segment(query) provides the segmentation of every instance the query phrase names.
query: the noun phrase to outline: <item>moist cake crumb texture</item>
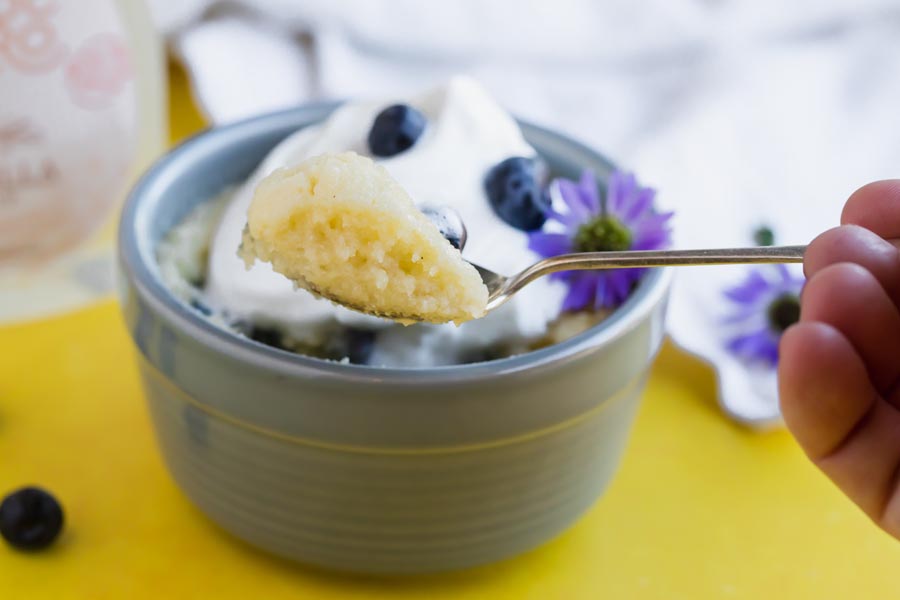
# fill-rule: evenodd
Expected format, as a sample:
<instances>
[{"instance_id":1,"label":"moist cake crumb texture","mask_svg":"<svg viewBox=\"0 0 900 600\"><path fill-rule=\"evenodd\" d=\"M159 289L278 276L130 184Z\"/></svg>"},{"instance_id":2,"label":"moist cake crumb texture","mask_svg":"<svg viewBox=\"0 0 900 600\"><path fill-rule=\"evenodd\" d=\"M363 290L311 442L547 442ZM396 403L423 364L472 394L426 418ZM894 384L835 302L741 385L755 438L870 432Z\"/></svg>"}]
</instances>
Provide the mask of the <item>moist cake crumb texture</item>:
<instances>
[{"instance_id":1,"label":"moist cake crumb texture","mask_svg":"<svg viewBox=\"0 0 900 600\"><path fill-rule=\"evenodd\" d=\"M478 273L419 210L404 189L385 170L370 159L351 152L316 156L292 167L277 169L258 184L248 211L248 221L241 247L241 255L249 269L257 259L271 263L274 270L294 281L296 285L359 311L404 321L408 319L438 323L467 321L484 315L488 293Z\"/></svg>"}]
</instances>

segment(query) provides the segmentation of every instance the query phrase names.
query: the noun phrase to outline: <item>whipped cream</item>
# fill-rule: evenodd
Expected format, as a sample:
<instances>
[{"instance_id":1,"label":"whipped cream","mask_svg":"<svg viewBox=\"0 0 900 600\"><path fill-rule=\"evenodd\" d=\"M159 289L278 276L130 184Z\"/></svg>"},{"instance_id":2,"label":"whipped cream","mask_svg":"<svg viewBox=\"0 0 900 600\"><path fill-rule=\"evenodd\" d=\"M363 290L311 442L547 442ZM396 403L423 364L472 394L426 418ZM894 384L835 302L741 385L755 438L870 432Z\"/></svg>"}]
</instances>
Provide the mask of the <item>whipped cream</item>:
<instances>
[{"instance_id":1,"label":"whipped cream","mask_svg":"<svg viewBox=\"0 0 900 600\"><path fill-rule=\"evenodd\" d=\"M293 165L312 156L349 150L369 155L365 139L377 113L396 100L350 102L338 108L322 123L302 129L275 147L245 184L235 191L211 242L206 292L210 303L231 317L278 327L296 339L315 344L337 324L379 330L370 363L383 366L418 367L459 363L461 354L502 343L534 339L546 333L549 323L557 318L566 285L546 278L535 281L498 309L483 318L459 326L418 324L408 327L345 309L295 287L288 279L272 270L270 264L258 262L248 271L237 253L253 192L259 180L277 168ZM513 274L541 258L527 248L527 234L503 222L493 211L483 189L484 176L491 167L509 156L535 156L535 150L527 144L514 120L490 98L480 86L468 78L458 77L438 88L405 101L425 114L429 126L411 149L395 156L378 160L419 205L450 206L461 215L469 235L463 255L467 260L504 274Z\"/></svg>"}]
</instances>

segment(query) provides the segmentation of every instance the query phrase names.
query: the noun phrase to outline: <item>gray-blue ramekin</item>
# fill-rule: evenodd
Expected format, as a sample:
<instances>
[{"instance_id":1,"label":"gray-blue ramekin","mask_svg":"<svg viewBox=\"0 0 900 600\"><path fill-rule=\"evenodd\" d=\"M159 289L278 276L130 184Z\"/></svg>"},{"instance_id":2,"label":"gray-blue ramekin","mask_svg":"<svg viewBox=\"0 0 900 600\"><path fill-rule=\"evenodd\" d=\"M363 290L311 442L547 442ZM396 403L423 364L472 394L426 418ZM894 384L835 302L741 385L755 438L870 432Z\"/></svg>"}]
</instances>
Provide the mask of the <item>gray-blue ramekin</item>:
<instances>
[{"instance_id":1,"label":"gray-blue ramekin","mask_svg":"<svg viewBox=\"0 0 900 600\"><path fill-rule=\"evenodd\" d=\"M207 131L178 146L153 166L133 190L123 210L119 235L121 303L127 326L139 350L136 354L158 443L174 479L196 505L223 528L265 550L309 564L345 571L394 574L443 571L483 564L523 552L561 533L596 501L614 473L627 438L649 368L662 340L670 274L666 270L650 270L631 298L607 320L568 341L523 355L477 364L425 369L386 369L337 363L288 354L222 330L173 297L161 281L154 248L163 235L195 206L246 178L269 150L290 133L325 117L335 105L318 103ZM558 134L523 122L524 135L558 174L575 177L586 166L605 176L612 166L596 152Z\"/></svg>"}]
</instances>

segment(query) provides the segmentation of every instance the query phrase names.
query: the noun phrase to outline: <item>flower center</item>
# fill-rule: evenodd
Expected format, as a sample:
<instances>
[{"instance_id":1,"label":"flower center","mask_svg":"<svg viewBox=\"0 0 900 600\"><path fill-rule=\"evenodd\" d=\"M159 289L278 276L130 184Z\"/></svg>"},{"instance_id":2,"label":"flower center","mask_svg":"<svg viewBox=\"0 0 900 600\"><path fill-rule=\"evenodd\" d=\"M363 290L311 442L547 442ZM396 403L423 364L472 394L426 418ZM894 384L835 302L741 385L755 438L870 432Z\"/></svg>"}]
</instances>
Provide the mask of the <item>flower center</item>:
<instances>
[{"instance_id":1,"label":"flower center","mask_svg":"<svg viewBox=\"0 0 900 600\"><path fill-rule=\"evenodd\" d=\"M774 245L775 239L774 231L769 227L764 225L755 230L753 236L756 245L761 246L770 246Z\"/></svg>"},{"instance_id":2,"label":"flower center","mask_svg":"<svg viewBox=\"0 0 900 600\"><path fill-rule=\"evenodd\" d=\"M778 297L769 305L767 313L769 323L772 329L779 334L798 321L800 316L800 301L797 295L789 293L785 293Z\"/></svg>"},{"instance_id":3,"label":"flower center","mask_svg":"<svg viewBox=\"0 0 900 600\"><path fill-rule=\"evenodd\" d=\"M618 220L611 216L599 216L580 225L574 238L574 247L577 252L623 251L630 249L632 242L632 236L630 230Z\"/></svg>"}]
</instances>

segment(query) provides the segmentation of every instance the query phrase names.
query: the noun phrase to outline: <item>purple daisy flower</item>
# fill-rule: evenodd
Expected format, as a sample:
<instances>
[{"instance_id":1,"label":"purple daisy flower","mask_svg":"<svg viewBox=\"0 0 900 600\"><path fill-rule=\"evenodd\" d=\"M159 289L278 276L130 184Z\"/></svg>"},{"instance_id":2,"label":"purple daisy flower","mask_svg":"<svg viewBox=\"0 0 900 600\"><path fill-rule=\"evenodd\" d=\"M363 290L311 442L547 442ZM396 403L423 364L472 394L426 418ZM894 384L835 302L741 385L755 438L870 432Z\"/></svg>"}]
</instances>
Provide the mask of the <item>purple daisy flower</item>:
<instances>
[{"instance_id":1,"label":"purple daisy flower","mask_svg":"<svg viewBox=\"0 0 900 600\"><path fill-rule=\"evenodd\" d=\"M605 197L601 198L596 177L592 171L586 169L578 182L559 178L551 182L550 191L554 201L547 213L548 219L544 230L530 234L528 248L544 257L576 252L636 250L650 250L666 248L671 244L671 231L668 223L673 213L658 213L654 207L655 190L640 186L632 173L613 172L608 178ZM555 273L551 277L565 281L570 287L562 305L562 311L575 311L587 308L613 308L623 303L643 274L644 269L616 269L592 271L570 271ZM565 212L558 211L565 206Z\"/></svg>"},{"instance_id":2,"label":"purple daisy flower","mask_svg":"<svg viewBox=\"0 0 900 600\"><path fill-rule=\"evenodd\" d=\"M748 361L765 363L771 366L776 365L778 360L778 347L781 336L785 330L800 318L800 293L805 282L803 277L792 274L786 265L778 264L770 267L753 269L742 283L725 291L724 296L736 305L736 311L723 322L734 328L734 332L726 340L726 347L734 354Z\"/></svg>"}]
</instances>

